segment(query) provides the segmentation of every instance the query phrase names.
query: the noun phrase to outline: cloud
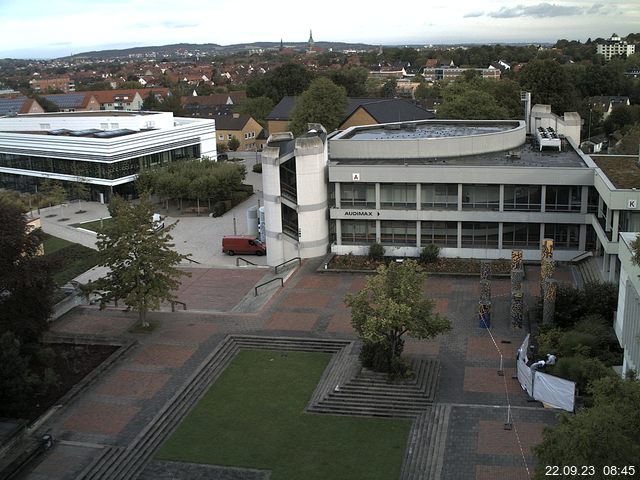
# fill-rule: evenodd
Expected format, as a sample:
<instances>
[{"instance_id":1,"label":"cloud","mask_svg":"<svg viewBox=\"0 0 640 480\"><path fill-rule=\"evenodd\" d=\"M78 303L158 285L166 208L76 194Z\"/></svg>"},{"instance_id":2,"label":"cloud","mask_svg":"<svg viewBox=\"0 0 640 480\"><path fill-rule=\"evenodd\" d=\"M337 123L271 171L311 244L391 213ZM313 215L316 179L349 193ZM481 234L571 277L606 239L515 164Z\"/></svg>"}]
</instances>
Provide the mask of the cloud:
<instances>
[{"instance_id":1,"label":"cloud","mask_svg":"<svg viewBox=\"0 0 640 480\"><path fill-rule=\"evenodd\" d=\"M493 18L506 18L527 17L542 18L585 15L602 15L607 13L606 5L599 3L594 4L590 7L566 6L544 2L535 5L527 6L522 4L512 7L502 7L496 11L487 13L486 15ZM464 16L479 16L472 14L468 14Z\"/></svg>"},{"instance_id":2,"label":"cloud","mask_svg":"<svg viewBox=\"0 0 640 480\"><path fill-rule=\"evenodd\" d=\"M484 11L474 11L467 13L462 17L467 18L471 18L480 17L484 15Z\"/></svg>"}]
</instances>

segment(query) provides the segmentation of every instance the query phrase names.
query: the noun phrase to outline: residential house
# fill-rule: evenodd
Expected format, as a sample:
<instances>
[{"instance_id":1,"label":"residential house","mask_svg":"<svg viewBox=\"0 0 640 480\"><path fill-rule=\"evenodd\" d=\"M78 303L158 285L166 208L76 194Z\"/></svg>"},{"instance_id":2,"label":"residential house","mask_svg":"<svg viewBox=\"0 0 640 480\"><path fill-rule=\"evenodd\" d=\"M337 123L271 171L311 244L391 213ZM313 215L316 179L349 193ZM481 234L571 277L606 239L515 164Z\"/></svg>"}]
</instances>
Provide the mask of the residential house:
<instances>
[{"instance_id":1,"label":"residential house","mask_svg":"<svg viewBox=\"0 0 640 480\"><path fill-rule=\"evenodd\" d=\"M148 95L154 95L161 103L168 94L168 88L156 87L145 89L123 89L85 92L93 95L100 105L100 110L111 110L138 111L143 109L143 103Z\"/></svg>"},{"instance_id":2,"label":"residential house","mask_svg":"<svg viewBox=\"0 0 640 480\"><path fill-rule=\"evenodd\" d=\"M623 96L597 96L589 98L590 106L593 108L598 110L602 112L603 116L603 120L607 118L611 113L615 107L622 106L630 106L630 101L629 97Z\"/></svg>"},{"instance_id":3,"label":"residential house","mask_svg":"<svg viewBox=\"0 0 640 480\"><path fill-rule=\"evenodd\" d=\"M240 142L239 151L253 151L258 148L256 140L263 128L260 124L249 115L234 113L231 115L223 115L215 117L217 141L219 143L226 143L234 137Z\"/></svg>"},{"instance_id":4,"label":"residential house","mask_svg":"<svg viewBox=\"0 0 640 480\"><path fill-rule=\"evenodd\" d=\"M366 125L379 123L405 121L424 120L436 118L433 113L422 108L409 101L402 99L364 98L350 98L338 128L342 130L355 125ZM291 113L295 105L295 97L287 96L282 99L267 116L268 130L270 134L287 131Z\"/></svg>"},{"instance_id":5,"label":"residential house","mask_svg":"<svg viewBox=\"0 0 640 480\"><path fill-rule=\"evenodd\" d=\"M43 98L55 104L61 112L88 111L93 111L100 110L100 105L96 99L95 96L87 92L77 92L73 93L44 95Z\"/></svg>"},{"instance_id":6,"label":"residential house","mask_svg":"<svg viewBox=\"0 0 640 480\"><path fill-rule=\"evenodd\" d=\"M44 93L54 90L59 90L65 93L74 92L75 90L75 82L70 77L66 76L65 77L45 78L35 78L29 81L29 84L32 90L37 93L43 92Z\"/></svg>"},{"instance_id":7,"label":"residential house","mask_svg":"<svg viewBox=\"0 0 640 480\"><path fill-rule=\"evenodd\" d=\"M0 116L31 113L44 113L44 109L39 104L36 100L22 96L12 98L0 98Z\"/></svg>"}]
</instances>

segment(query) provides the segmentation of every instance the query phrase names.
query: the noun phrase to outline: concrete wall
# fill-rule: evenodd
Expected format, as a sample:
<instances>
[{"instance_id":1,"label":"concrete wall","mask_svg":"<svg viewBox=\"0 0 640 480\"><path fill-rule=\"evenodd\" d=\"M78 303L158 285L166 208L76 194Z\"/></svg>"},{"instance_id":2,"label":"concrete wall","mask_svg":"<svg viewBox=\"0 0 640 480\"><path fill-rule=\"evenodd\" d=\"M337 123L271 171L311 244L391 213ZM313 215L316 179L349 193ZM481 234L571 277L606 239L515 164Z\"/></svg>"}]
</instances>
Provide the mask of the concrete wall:
<instances>
[{"instance_id":1,"label":"concrete wall","mask_svg":"<svg viewBox=\"0 0 640 480\"><path fill-rule=\"evenodd\" d=\"M626 233L621 235L619 258L621 265L619 284L618 308L615 316L614 327L620 345L624 350L623 376L627 370L640 368L640 332L640 267L633 264L632 259L633 254L629 245L636 237L637 233Z\"/></svg>"},{"instance_id":2,"label":"concrete wall","mask_svg":"<svg viewBox=\"0 0 640 480\"><path fill-rule=\"evenodd\" d=\"M285 248L282 230L281 194L280 181L279 163L280 147L266 146L262 153L262 169L263 193L265 220L265 227L266 231L265 236L267 251L267 261L268 265L273 266L277 265L285 261Z\"/></svg>"},{"instance_id":3,"label":"concrete wall","mask_svg":"<svg viewBox=\"0 0 640 480\"><path fill-rule=\"evenodd\" d=\"M529 133L533 134L539 127L547 128L551 127L558 133L571 138L576 145L580 145L581 116L576 112L565 112L563 118L551 112L551 105L537 104L532 107L529 124L530 128Z\"/></svg>"}]
</instances>

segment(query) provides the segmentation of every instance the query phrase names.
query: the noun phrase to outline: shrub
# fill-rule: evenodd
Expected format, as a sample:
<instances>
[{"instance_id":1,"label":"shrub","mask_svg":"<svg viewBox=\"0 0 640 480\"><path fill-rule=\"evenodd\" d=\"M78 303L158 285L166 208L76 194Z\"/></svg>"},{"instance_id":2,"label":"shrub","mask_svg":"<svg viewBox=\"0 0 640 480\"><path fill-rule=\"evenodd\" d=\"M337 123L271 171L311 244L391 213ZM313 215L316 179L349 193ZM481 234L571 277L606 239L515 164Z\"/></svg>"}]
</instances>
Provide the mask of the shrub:
<instances>
[{"instance_id":1,"label":"shrub","mask_svg":"<svg viewBox=\"0 0 640 480\"><path fill-rule=\"evenodd\" d=\"M363 366L379 372L385 372L392 378L403 378L409 375L410 369L408 364L400 355L404 347L404 341L399 338L393 353L390 342L364 342L361 349L359 358Z\"/></svg>"},{"instance_id":2,"label":"shrub","mask_svg":"<svg viewBox=\"0 0 640 480\"><path fill-rule=\"evenodd\" d=\"M548 371L557 376L576 382L577 388L581 391L586 391L587 387L595 380L605 377L615 375L615 371L605 366L598 358L588 358L578 355L576 356L558 358L556 365Z\"/></svg>"},{"instance_id":3,"label":"shrub","mask_svg":"<svg viewBox=\"0 0 640 480\"><path fill-rule=\"evenodd\" d=\"M262 173L262 164L260 163L255 163L252 168L253 172L258 173Z\"/></svg>"},{"instance_id":4,"label":"shrub","mask_svg":"<svg viewBox=\"0 0 640 480\"><path fill-rule=\"evenodd\" d=\"M369 248L369 258L376 261L380 261L384 259L385 249L381 244L377 243L373 243Z\"/></svg>"},{"instance_id":5,"label":"shrub","mask_svg":"<svg viewBox=\"0 0 640 480\"><path fill-rule=\"evenodd\" d=\"M437 261L439 257L440 253L440 247L434 244L430 244L422 248L420 255L420 261L423 263L433 263Z\"/></svg>"}]
</instances>

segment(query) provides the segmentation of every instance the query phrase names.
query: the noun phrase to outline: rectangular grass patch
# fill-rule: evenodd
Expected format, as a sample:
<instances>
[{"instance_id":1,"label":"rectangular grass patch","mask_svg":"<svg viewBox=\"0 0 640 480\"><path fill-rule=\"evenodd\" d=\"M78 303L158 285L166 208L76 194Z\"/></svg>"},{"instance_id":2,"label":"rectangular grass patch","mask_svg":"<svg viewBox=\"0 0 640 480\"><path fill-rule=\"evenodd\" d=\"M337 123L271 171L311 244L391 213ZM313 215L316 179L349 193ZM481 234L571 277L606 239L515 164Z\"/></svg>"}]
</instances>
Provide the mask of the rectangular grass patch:
<instances>
[{"instance_id":1,"label":"rectangular grass patch","mask_svg":"<svg viewBox=\"0 0 640 480\"><path fill-rule=\"evenodd\" d=\"M54 280L56 284L61 286L81 274L97 265L99 261L99 251L46 234L43 244L45 256L50 260L53 269L52 274Z\"/></svg>"},{"instance_id":2,"label":"rectangular grass patch","mask_svg":"<svg viewBox=\"0 0 640 480\"><path fill-rule=\"evenodd\" d=\"M163 445L156 455L157 459L271 470L271 480L317 480L338 479L385 480L399 478L402 461L412 420L339 416L304 413L304 410L330 358L330 354L299 352L282 352L259 350L241 350L222 375Z\"/></svg>"}]
</instances>

